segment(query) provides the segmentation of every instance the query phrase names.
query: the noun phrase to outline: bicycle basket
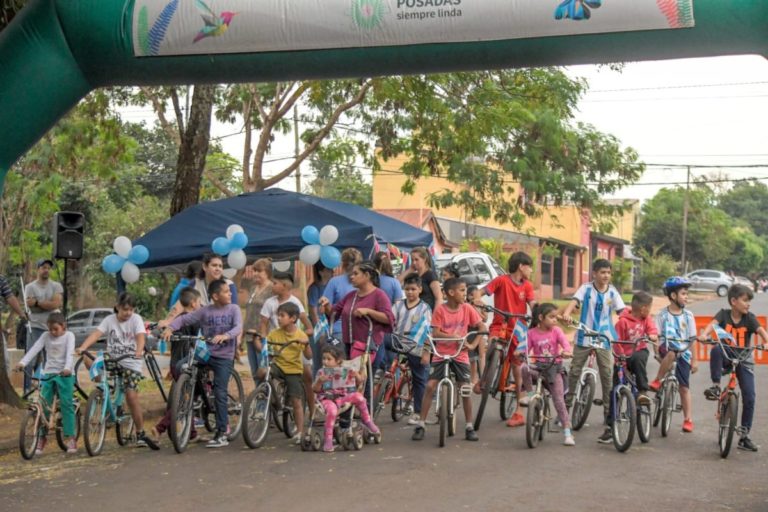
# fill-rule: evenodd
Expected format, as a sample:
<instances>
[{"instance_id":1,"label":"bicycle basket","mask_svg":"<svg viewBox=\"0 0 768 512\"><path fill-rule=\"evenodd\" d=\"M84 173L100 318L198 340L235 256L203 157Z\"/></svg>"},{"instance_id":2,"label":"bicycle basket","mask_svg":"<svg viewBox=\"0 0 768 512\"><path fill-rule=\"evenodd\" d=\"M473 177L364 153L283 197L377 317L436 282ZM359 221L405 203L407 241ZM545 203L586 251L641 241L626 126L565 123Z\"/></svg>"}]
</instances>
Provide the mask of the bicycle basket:
<instances>
[{"instance_id":1,"label":"bicycle basket","mask_svg":"<svg viewBox=\"0 0 768 512\"><path fill-rule=\"evenodd\" d=\"M411 339L403 336L392 334L391 337L391 346L388 348L397 353L406 355L413 354L420 355L420 352L424 345L420 346L417 341Z\"/></svg>"}]
</instances>

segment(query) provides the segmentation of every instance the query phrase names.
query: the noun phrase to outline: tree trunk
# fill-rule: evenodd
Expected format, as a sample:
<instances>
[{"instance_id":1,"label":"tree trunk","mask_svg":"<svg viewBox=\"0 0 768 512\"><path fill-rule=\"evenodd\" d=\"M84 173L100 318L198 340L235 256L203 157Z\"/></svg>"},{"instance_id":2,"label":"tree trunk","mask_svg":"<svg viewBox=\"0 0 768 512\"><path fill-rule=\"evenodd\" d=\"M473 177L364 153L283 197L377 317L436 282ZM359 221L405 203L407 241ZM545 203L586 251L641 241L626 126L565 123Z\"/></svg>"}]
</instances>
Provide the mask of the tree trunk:
<instances>
[{"instance_id":1,"label":"tree trunk","mask_svg":"<svg viewBox=\"0 0 768 512\"><path fill-rule=\"evenodd\" d=\"M19 408L22 406L21 400L11 384L7 370L7 365L5 357L6 353L6 346L7 340L3 337L2 342L4 347L0 347L0 403L7 404Z\"/></svg>"},{"instance_id":2,"label":"tree trunk","mask_svg":"<svg viewBox=\"0 0 768 512\"><path fill-rule=\"evenodd\" d=\"M176 176L170 210L170 215L173 216L187 208L198 203L201 180L205 165L209 145L212 110L216 85L196 85L191 104L189 119L185 130L181 137L177 167Z\"/></svg>"}]
</instances>

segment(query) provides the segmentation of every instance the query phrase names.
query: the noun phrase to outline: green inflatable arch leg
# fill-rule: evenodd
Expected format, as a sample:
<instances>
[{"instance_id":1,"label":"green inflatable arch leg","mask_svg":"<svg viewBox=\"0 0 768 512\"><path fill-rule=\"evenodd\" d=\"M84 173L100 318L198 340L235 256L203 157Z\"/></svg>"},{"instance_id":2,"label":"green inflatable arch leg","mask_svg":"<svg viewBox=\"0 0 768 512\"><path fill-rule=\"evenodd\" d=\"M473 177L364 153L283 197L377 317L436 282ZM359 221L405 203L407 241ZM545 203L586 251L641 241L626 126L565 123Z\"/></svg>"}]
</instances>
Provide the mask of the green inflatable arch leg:
<instances>
[{"instance_id":1,"label":"green inflatable arch leg","mask_svg":"<svg viewBox=\"0 0 768 512\"><path fill-rule=\"evenodd\" d=\"M100 86L268 81L363 76L679 58L735 54L768 54L768 0L593 0L589 3L570 0L302 0L258 2L251 0L134 0L85 0L32 0L0 35L0 192L9 167L89 91Z\"/></svg>"}]
</instances>

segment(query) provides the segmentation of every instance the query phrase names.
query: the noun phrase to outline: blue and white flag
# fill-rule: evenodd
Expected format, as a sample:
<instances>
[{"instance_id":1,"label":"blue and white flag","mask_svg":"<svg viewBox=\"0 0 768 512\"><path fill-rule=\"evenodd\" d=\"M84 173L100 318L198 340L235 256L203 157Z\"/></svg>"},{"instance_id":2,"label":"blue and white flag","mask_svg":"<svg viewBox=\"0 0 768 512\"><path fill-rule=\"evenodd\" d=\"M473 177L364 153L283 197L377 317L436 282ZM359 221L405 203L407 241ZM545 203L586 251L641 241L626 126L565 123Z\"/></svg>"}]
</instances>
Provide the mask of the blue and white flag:
<instances>
[{"instance_id":1,"label":"blue and white flag","mask_svg":"<svg viewBox=\"0 0 768 512\"><path fill-rule=\"evenodd\" d=\"M202 339L198 338L195 343L194 354L195 358L203 362L207 362L210 357L210 352L208 348L207 343Z\"/></svg>"},{"instance_id":2,"label":"blue and white flag","mask_svg":"<svg viewBox=\"0 0 768 512\"><path fill-rule=\"evenodd\" d=\"M269 363L269 346L267 338L261 338L262 347L258 357L258 363L259 367L267 367Z\"/></svg>"},{"instance_id":3,"label":"blue and white flag","mask_svg":"<svg viewBox=\"0 0 768 512\"><path fill-rule=\"evenodd\" d=\"M410 337L415 341L418 348L423 347L430 334L431 326L426 316L422 316L417 324L412 328Z\"/></svg>"},{"instance_id":4,"label":"blue and white flag","mask_svg":"<svg viewBox=\"0 0 768 512\"><path fill-rule=\"evenodd\" d=\"M92 380L94 380L103 372L104 368L104 360L103 351L99 351L96 356L89 370L89 374Z\"/></svg>"},{"instance_id":5,"label":"blue and white flag","mask_svg":"<svg viewBox=\"0 0 768 512\"><path fill-rule=\"evenodd\" d=\"M327 318L325 314L320 314L317 322L313 328L313 338L315 342L318 342L321 336L326 333L330 337L331 333L329 324Z\"/></svg>"},{"instance_id":6,"label":"blue and white flag","mask_svg":"<svg viewBox=\"0 0 768 512\"><path fill-rule=\"evenodd\" d=\"M516 351L523 352L527 352L527 339L528 327L526 323L518 319L513 330L513 334L516 339L518 343Z\"/></svg>"},{"instance_id":7,"label":"blue and white flag","mask_svg":"<svg viewBox=\"0 0 768 512\"><path fill-rule=\"evenodd\" d=\"M735 341L732 335L726 331L718 325L715 325L714 330L715 336L716 334L717 339L729 345L735 344Z\"/></svg>"}]
</instances>

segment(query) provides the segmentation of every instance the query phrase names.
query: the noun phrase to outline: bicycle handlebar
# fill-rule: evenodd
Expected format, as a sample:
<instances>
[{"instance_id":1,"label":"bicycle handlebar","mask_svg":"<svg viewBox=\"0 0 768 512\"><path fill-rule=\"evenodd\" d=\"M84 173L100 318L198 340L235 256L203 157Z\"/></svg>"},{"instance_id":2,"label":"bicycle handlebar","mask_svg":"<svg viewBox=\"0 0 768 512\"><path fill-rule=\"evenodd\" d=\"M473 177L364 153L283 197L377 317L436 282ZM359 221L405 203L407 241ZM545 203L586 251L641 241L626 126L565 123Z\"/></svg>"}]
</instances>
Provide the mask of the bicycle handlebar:
<instances>
[{"instance_id":1,"label":"bicycle handlebar","mask_svg":"<svg viewBox=\"0 0 768 512\"><path fill-rule=\"evenodd\" d=\"M719 345L723 353L724 357L734 364L739 364L746 361L750 356L753 350L758 350L763 351L768 350L768 347L764 345L754 345L747 347L742 347L734 346L724 343L720 338L714 339L714 340L710 338L705 340L700 340L701 343L709 345ZM735 354L735 358L731 356Z\"/></svg>"},{"instance_id":2,"label":"bicycle handlebar","mask_svg":"<svg viewBox=\"0 0 768 512\"><path fill-rule=\"evenodd\" d=\"M506 311L501 310L493 306L488 305L484 305L483 310L490 313L498 314L508 320L515 318L524 320L529 324L532 318L532 317L526 314L511 313Z\"/></svg>"},{"instance_id":3,"label":"bicycle handlebar","mask_svg":"<svg viewBox=\"0 0 768 512\"><path fill-rule=\"evenodd\" d=\"M473 340L479 335L487 335L487 332L471 331L462 337L446 338L435 338L431 336L427 337L433 354L443 359L454 359L459 356L465 345L471 337ZM458 346L456 351L453 355L441 354L437 349L437 344L442 343L448 343L450 342L458 342Z\"/></svg>"}]
</instances>

